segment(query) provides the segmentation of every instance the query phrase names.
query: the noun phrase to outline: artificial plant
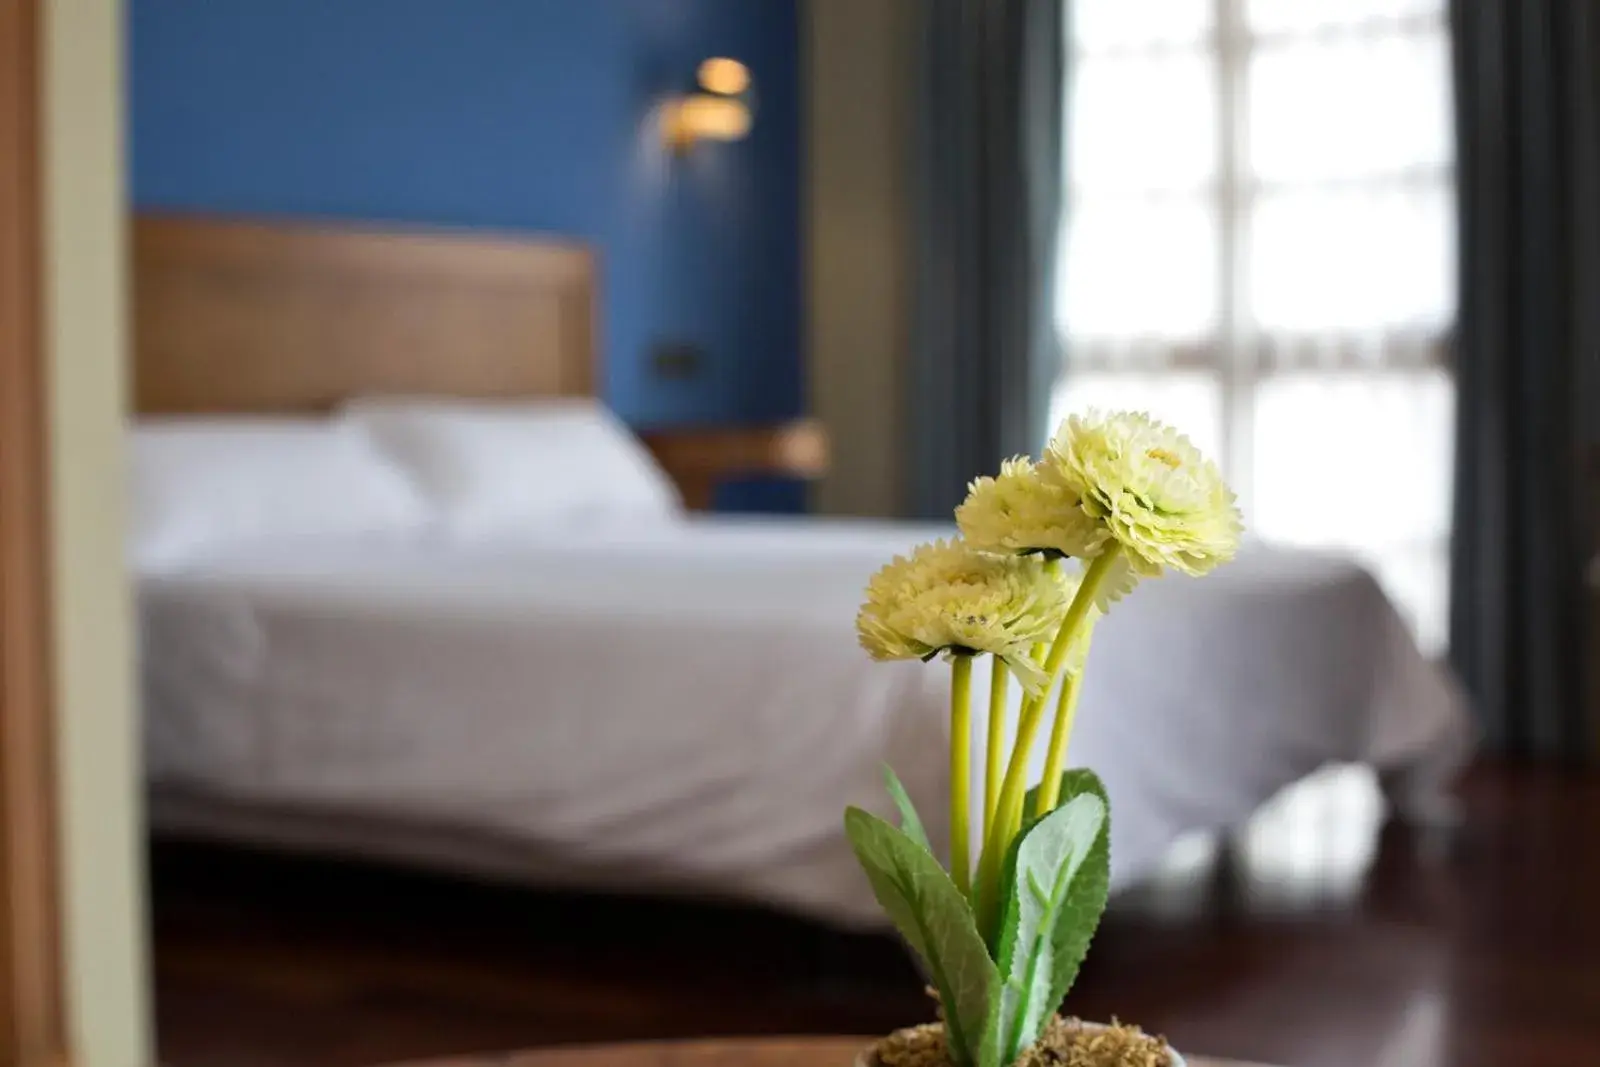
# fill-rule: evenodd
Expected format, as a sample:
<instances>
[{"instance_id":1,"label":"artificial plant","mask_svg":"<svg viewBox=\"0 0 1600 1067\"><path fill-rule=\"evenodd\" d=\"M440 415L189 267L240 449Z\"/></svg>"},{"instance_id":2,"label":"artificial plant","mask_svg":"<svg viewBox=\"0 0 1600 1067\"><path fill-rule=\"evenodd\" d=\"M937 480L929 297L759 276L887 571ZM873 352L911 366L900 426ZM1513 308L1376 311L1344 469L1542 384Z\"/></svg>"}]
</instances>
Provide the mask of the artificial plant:
<instances>
[{"instance_id":1,"label":"artificial plant","mask_svg":"<svg viewBox=\"0 0 1600 1067\"><path fill-rule=\"evenodd\" d=\"M1094 771L1065 767L1093 627L1140 582L1172 570L1199 577L1234 555L1243 528L1234 498L1217 469L1179 432L1141 413L1090 414L1066 419L1039 460L1009 459L996 477L977 478L955 516L961 537L927 544L885 566L871 580L856 624L861 643L876 660L945 658L950 664L949 868L941 864L909 797L890 768L885 771L899 826L853 806L845 814L846 831L879 902L920 960L942 1003L947 1051L957 1067L1009 1067L1035 1042L1070 990L1105 906L1109 885L1110 800ZM977 865L973 870L971 689L973 660L991 656ZM1056 697L1041 780L1028 790L1031 762L1053 691ZM1013 678L1023 691L1014 731L1007 729L1008 688Z\"/></svg>"}]
</instances>

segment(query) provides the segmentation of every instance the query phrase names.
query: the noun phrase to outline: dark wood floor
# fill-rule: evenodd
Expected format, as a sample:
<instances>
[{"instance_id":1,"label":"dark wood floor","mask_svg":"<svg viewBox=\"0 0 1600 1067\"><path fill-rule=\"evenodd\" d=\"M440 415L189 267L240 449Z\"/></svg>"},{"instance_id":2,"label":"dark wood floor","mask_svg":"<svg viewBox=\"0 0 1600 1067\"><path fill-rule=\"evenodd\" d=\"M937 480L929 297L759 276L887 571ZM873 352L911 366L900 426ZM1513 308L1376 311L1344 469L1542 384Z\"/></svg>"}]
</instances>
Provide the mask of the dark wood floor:
<instances>
[{"instance_id":1,"label":"dark wood floor","mask_svg":"<svg viewBox=\"0 0 1600 1067\"><path fill-rule=\"evenodd\" d=\"M1382 827L1365 781L1338 774L1295 793L1226 848L1198 841L1161 880L1116 902L1068 1008L1089 1017L1120 1016L1164 1032L1182 1049L1304 1067L1590 1067L1600 1066L1600 778L1482 766L1463 783L1465 829L1454 835ZM768 913L680 903L587 899L190 846L158 847L153 864L157 1012L161 1060L170 1067L345 1067L438 1054L588 1040L786 1032L878 1032L927 1017L928 1008L897 946L885 938L839 935Z\"/></svg>"}]
</instances>

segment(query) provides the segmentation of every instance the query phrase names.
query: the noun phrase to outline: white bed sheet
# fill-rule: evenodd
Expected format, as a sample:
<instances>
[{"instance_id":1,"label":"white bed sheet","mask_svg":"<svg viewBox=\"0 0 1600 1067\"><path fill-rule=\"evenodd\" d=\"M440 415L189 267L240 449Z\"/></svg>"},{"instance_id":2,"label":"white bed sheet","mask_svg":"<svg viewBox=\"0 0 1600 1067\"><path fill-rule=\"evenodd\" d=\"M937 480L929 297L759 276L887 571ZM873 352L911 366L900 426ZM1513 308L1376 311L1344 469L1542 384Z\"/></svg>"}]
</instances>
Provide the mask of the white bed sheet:
<instances>
[{"instance_id":1,"label":"white bed sheet","mask_svg":"<svg viewBox=\"0 0 1600 1067\"><path fill-rule=\"evenodd\" d=\"M876 924L879 914L840 830L844 804L886 811L879 765L895 766L935 835L945 826L946 670L914 663L874 664L857 648L852 622L865 578L892 553L946 530L902 523L713 520L473 550L398 548L252 555L140 580L148 765L156 830L369 854L539 882L756 900L847 925ZM1463 702L1450 679L1422 658L1372 578L1347 561L1252 548L1204 582L1172 577L1149 583L1105 620L1097 635L1069 763L1096 767L1113 797L1113 885L1123 886L1151 870L1178 835L1239 824L1279 790L1330 761L1361 761L1401 775L1420 802L1470 747Z\"/></svg>"}]
</instances>

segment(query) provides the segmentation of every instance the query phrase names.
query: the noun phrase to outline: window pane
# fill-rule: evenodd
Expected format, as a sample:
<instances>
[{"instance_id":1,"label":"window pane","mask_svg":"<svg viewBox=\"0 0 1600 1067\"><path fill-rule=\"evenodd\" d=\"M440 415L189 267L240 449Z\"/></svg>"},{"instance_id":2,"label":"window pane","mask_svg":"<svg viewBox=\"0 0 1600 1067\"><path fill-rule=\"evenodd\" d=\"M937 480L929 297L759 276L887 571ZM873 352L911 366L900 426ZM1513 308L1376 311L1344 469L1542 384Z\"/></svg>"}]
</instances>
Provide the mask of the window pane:
<instances>
[{"instance_id":1,"label":"window pane","mask_svg":"<svg viewBox=\"0 0 1600 1067\"><path fill-rule=\"evenodd\" d=\"M1251 169L1264 181L1326 180L1446 166L1452 155L1449 58L1443 34L1428 33L1261 47L1251 60L1249 114Z\"/></svg>"},{"instance_id":2,"label":"window pane","mask_svg":"<svg viewBox=\"0 0 1600 1067\"><path fill-rule=\"evenodd\" d=\"M1418 372L1328 375L1304 374L1274 376L1262 382L1255 397L1253 508L1246 521L1265 539L1291 544L1346 549L1370 566L1427 653L1438 653L1445 644L1448 608L1448 535L1450 520L1454 389L1448 375L1438 369Z\"/></svg>"},{"instance_id":3,"label":"window pane","mask_svg":"<svg viewBox=\"0 0 1600 1067\"><path fill-rule=\"evenodd\" d=\"M1263 537L1311 546L1405 546L1440 541L1449 534L1454 406L1451 380L1440 370L1410 372L1273 375L1258 384L1254 424L1253 526Z\"/></svg>"},{"instance_id":4,"label":"window pane","mask_svg":"<svg viewBox=\"0 0 1600 1067\"><path fill-rule=\"evenodd\" d=\"M1139 0L1133 4L1126 0L1073 0L1069 5L1072 36L1075 45L1081 49L1096 50L1144 46L1154 44L1197 42L1209 33L1213 24L1214 0Z\"/></svg>"},{"instance_id":5,"label":"window pane","mask_svg":"<svg viewBox=\"0 0 1600 1067\"><path fill-rule=\"evenodd\" d=\"M1391 21L1422 16L1442 16L1445 0L1247 0L1247 23L1253 31L1269 33L1302 31L1332 26L1344 26ZM1139 4L1127 4L1136 8Z\"/></svg>"},{"instance_id":6,"label":"window pane","mask_svg":"<svg viewBox=\"0 0 1600 1067\"><path fill-rule=\"evenodd\" d=\"M1217 114L1216 81L1209 56L1195 52L1148 58L1085 58L1075 63L1069 92L1070 112L1068 171L1072 185L1083 190L1116 190L1192 188L1215 174Z\"/></svg>"},{"instance_id":7,"label":"window pane","mask_svg":"<svg viewBox=\"0 0 1600 1067\"><path fill-rule=\"evenodd\" d=\"M1215 373L1199 371L1160 372L1145 374L1116 372L1075 374L1071 372L1070 367L1052 394L1051 415L1052 430L1068 415L1082 412L1089 408L1142 410L1178 428L1208 457L1221 461L1222 389Z\"/></svg>"},{"instance_id":8,"label":"window pane","mask_svg":"<svg viewBox=\"0 0 1600 1067\"><path fill-rule=\"evenodd\" d=\"M1084 198L1075 203L1067 213L1065 253L1057 297L1058 328L1068 337L1196 339L1209 334L1215 325L1217 298L1217 221L1208 201L1197 198Z\"/></svg>"},{"instance_id":9,"label":"window pane","mask_svg":"<svg viewBox=\"0 0 1600 1067\"><path fill-rule=\"evenodd\" d=\"M1442 330L1454 314L1454 226L1449 193L1443 186L1365 190L1307 191L1263 196L1256 205L1250 237L1250 290L1256 320L1263 330L1283 332L1400 330L1422 332Z\"/></svg>"}]
</instances>

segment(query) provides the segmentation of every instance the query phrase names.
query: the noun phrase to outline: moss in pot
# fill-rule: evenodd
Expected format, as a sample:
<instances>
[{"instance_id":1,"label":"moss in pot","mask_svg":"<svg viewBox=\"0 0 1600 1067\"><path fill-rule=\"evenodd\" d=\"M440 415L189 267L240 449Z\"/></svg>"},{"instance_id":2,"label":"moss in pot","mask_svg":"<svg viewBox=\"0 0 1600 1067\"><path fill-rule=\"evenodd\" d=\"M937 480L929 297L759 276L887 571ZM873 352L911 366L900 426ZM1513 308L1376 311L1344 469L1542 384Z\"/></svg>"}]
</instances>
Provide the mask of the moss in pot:
<instances>
[{"instance_id":1,"label":"moss in pot","mask_svg":"<svg viewBox=\"0 0 1600 1067\"><path fill-rule=\"evenodd\" d=\"M1183 1058L1168 1046L1163 1038L1145 1034L1136 1027L1090 1023L1056 1016L1049 1022L1039 1040L1020 1057L1015 1067L1185 1067ZM942 1023L931 1023L894 1032L858 1054L854 1067L947 1067L951 1062Z\"/></svg>"},{"instance_id":2,"label":"moss in pot","mask_svg":"<svg viewBox=\"0 0 1600 1067\"><path fill-rule=\"evenodd\" d=\"M940 1002L943 1022L894 1034L862 1053L861 1067L1181 1067L1182 1059L1162 1042L1130 1028L1064 1021L1057 1014L1075 979L1103 912L1109 888L1110 801L1099 778L1089 769L1067 769L1066 759L1093 628L1136 585L1174 570L1197 577L1232 558L1243 530L1235 500L1217 470L1183 435L1141 413L1090 414L1065 420L1040 461L1008 460L997 477L977 479L955 516L962 536L928 544L890 562L871 579L856 623L862 646L877 660L945 658L951 666L949 869L940 863L908 795L888 767L884 776L899 817L898 826L856 807L846 810L845 829L878 901L916 956ZM991 656L978 861L972 869L971 683L973 660ZM1028 790L1026 776L1053 691L1056 697L1042 780ZM1007 689L1013 677L1024 691L1013 738L1006 729Z\"/></svg>"}]
</instances>

